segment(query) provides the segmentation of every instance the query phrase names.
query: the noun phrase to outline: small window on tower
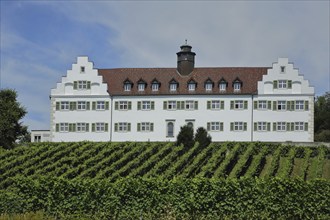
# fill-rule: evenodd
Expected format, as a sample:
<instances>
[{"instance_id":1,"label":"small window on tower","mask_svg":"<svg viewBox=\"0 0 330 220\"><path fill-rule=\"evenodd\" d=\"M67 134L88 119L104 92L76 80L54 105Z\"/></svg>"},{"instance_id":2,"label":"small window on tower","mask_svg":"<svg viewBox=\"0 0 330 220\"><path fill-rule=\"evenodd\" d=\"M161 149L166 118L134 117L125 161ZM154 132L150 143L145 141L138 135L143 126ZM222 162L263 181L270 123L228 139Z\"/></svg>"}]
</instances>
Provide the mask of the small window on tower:
<instances>
[{"instance_id":1,"label":"small window on tower","mask_svg":"<svg viewBox=\"0 0 330 220\"><path fill-rule=\"evenodd\" d=\"M285 73L285 66L281 66L281 73Z\"/></svg>"},{"instance_id":2,"label":"small window on tower","mask_svg":"<svg viewBox=\"0 0 330 220\"><path fill-rule=\"evenodd\" d=\"M85 67L83 66L80 67L80 72L83 73L85 72Z\"/></svg>"}]
</instances>

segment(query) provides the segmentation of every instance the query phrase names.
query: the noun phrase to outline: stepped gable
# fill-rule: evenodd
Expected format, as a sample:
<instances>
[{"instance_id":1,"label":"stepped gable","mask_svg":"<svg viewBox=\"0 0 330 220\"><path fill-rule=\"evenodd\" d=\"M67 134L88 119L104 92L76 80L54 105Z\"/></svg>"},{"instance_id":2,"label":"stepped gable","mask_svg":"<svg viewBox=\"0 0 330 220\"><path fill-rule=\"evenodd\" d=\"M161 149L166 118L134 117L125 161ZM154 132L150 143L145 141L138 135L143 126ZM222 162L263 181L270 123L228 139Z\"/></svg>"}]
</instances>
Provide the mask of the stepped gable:
<instances>
[{"instance_id":1,"label":"stepped gable","mask_svg":"<svg viewBox=\"0 0 330 220\"><path fill-rule=\"evenodd\" d=\"M262 76L267 74L268 67L206 67L204 68L194 68L190 74L184 76L179 73L176 68L129 68L107 69L99 69L98 73L103 77L103 81L107 83L108 87L108 91L110 95L118 95L122 96L129 95L187 95L198 94L202 95L217 94L257 94L257 82L262 80ZM226 92L219 92L219 80L224 79L228 84ZM242 82L241 92L234 92L233 82L238 79ZM176 93L169 90L169 84L173 79L179 83ZM192 78L197 84L196 91L188 91L188 83ZM205 83L208 79L212 80L214 85L212 91L205 91ZM155 79L161 83L159 91L152 91L151 84ZM133 84L131 91L124 91L124 83L128 78ZM141 79L147 83L147 85L144 91L138 91L138 83Z\"/></svg>"}]
</instances>

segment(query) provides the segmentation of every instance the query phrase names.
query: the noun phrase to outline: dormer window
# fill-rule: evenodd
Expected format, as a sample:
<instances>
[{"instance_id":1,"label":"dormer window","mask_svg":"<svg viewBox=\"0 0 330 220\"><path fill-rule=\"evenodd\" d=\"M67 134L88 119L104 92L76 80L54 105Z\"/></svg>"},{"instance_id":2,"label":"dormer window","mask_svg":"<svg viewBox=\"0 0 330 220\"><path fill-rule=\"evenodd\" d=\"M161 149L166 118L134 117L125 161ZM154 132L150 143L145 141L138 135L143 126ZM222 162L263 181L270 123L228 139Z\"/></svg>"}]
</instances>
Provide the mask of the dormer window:
<instances>
[{"instance_id":1,"label":"dormer window","mask_svg":"<svg viewBox=\"0 0 330 220\"><path fill-rule=\"evenodd\" d=\"M154 92L159 91L160 83L155 79L154 79L151 84L152 90Z\"/></svg>"},{"instance_id":2,"label":"dormer window","mask_svg":"<svg viewBox=\"0 0 330 220\"><path fill-rule=\"evenodd\" d=\"M140 92L145 90L146 86L146 82L144 80L140 79L138 82L138 91L140 91Z\"/></svg>"},{"instance_id":3,"label":"dormer window","mask_svg":"<svg viewBox=\"0 0 330 220\"><path fill-rule=\"evenodd\" d=\"M124 91L131 91L133 83L132 85L132 82L130 80L126 79L124 82Z\"/></svg>"},{"instance_id":4,"label":"dormer window","mask_svg":"<svg viewBox=\"0 0 330 220\"><path fill-rule=\"evenodd\" d=\"M226 80L222 78L219 82L219 91L222 92L226 92L227 85L227 81Z\"/></svg>"},{"instance_id":5,"label":"dormer window","mask_svg":"<svg viewBox=\"0 0 330 220\"><path fill-rule=\"evenodd\" d=\"M285 73L285 66L281 66L280 69L281 69L281 73Z\"/></svg>"},{"instance_id":6,"label":"dormer window","mask_svg":"<svg viewBox=\"0 0 330 220\"><path fill-rule=\"evenodd\" d=\"M236 78L233 82L234 93L235 92L240 92L241 91L242 83L239 79L240 78Z\"/></svg>"},{"instance_id":7,"label":"dormer window","mask_svg":"<svg viewBox=\"0 0 330 220\"><path fill-rule=\"evenodd\" d=\"M212 91L213 87L213 83L214 84L212 80L210 79L209 79L205 81L205 90L208 91Z\"/></svg>"},{"instance_id":8,"label":"dormer window","mask_svg":"<svg viewBox=\"0 0 330 220\"><path fill-rule=\"evenodd\" d=\"M85 68L86 67L82 66L80 68L80 73L85 73Z\"/></svg>"},{"instance_id":9,"label":"dormer window","mask_svg":"<svg viewBox=\"0 0 330 220\"><path fill-rule=\"evenodd\" d=\"M170 82L170 91L173 92L177 90L178 86L178 82L176 80L172 79Z\"/></svg>"},{"instance_id":10,"label":"dormer window","mask_svg":"<svg viewBox=\"0 0 330 220\"><path fill-rule=\"evenodd\" d=\"M191 91L195 91L196 87L196 83L197 84L192 78L188 83L188 90Z\"/></svg>"}]
</instances>

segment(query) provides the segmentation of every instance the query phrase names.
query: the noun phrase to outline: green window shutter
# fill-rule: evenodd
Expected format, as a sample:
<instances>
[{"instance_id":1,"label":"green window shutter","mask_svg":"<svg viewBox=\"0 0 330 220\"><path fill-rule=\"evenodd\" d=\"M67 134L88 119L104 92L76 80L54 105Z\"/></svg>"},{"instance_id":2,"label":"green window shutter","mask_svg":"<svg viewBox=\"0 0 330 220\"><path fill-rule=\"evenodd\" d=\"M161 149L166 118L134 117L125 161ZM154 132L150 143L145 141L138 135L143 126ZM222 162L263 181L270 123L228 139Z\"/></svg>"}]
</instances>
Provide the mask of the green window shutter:
<instances>
[{"instance_id":1,"label":"green window shutter","mask_svg":"<svg viewBox=\"0 0 330 220\"><path fill-rule=\"evenodd\" d=\"M271 109L271 101L267 101L267 105L269 106L267 106L270 111Z\"/></svg>"},{"instance_id":2,"label":"green window shutter","mask_svg":"<svg viewBox=\"0 0 330 220\"><path fill-rule=\"evenodd\" d=\"M77 80L76 82L75 80L74 83L73 89L76 90L77 90L78 84Z\"/></svg>"},{"instance_id":3,"label":"green window shutter","mask_svg":"<svg viewBox=\"0 0 330 220\"><path fill-rule=\"evenodd\" d=\"M304 108L305 106L305 111L308 111L309 109L309 101L305 101L304 104L305 104Z\"/></svg>"},{"instance_id":4,"label":"green window shutter","mask_svg":"<svg viewBox=\"0 0 330 220\"><path fill-rule=\"evenodd\" d=\"M305 122L304 125L304 130L307 131L308 131L308 122Z\"/></svg>"},{"instance_id":5,"label":"green window shutter","mask_svg":"<svg viewBox=\"0 0 330 220\"><path fill-rule=\"evenodd\" d=\"M220 131L223 131L223 122L220 122Z\"/></svg>"},{"instance_id":6,"label":"green window shutter","mask_svg":"<svg viewBox=\"0 0 330 220\"><path fill-rule=\"evenodd\" d=\"M140 110L141 110L141 101L138 101L137 105L137 109Z\"/></svg>"},{"instance_id":7,"label":"green window shutter","mask_svg":"<svg viewBox=\"0 0 330 220\"><path fill-rule=\"evenodd\" d=\"M92 110L96 110L96 102L94 102L96 101L92 102Z\"/></svg>"},{"instance_id":8,"label":"green window shutter","mask_svg":"<svg viewBox=\"0 0 330 220\"><path fill-rule=\"evenodd\" d=\"M291 102L290 106L291 104L290 110L293 111L295 110L295 101L291 101Z\"/></svg>"},{"instance_id":9,"label":"green window shutter","mask_svg":"<svg viewBox=\"0 0 330 220\"><path fill-rule=\"evenodd\" d=\"M137 131L140 131L141 129L141 123L137 123Z\"/></svg>"},{"instance_id":10,"label":"green window shutter","mask_svg":"<svg viewBox=\"0 0 330 220\"><path fill-rule=\"evenodd\" d=\"M115 126L115 132L119 131L118 130L118 123L115 123L114 128Z\"/></svg>"},{"instance_id":11,"label":"green window shutter","mask_svg":"<svg viewBox=\"0 0 330 220\"><path fill-rule=\"evenodd\" d=\"M198 110L198 101L195 101L194 104L194 109L197 110Z\"/></svg>"},{"instance_id":12,"label":"green window shutter","mask_svg":"<svg viewBox=\"0 0 330 220\"><path fill-rule=\"evenodd\" d=\"M117 100L115 103L115 110L118 110L119 108L119 102Z\"/></svg>"},{"instance_id":13,"label":"green window shutter","mask_svg":"<svg viewBox=\"0 0 330 220\"><path fill-rule=\"evenodd\" d=\"M230 124L230 130L233 131L234 129L234 123L232 121Z\"/></svg>"},{"instance_id":14,"label":"green window shutter","mask_svg":"<svg viewBox=\"0 0 330 220\"><path fill-rule=\"evenodd\" d=\"M131 110L132 109L132 105L131 101L128 101L128 110Z\"/></svg>"},{"instance_id":15,"label":"green window shutter","mask_svg":"<svg viewBox=\"0 0 330 220\"><path fill-rule=\"evenodd\" d=\"M72 131L75 132L76 130L76 124L72 124Z\"/></svg>"},{"instance_id":16,"label":"green window shutter","mask_svg":"<svg viewBox=\"0 0 330 220\"><path fill-rule=\"evenodd\" d=\"M59 132L59 125L60 124L56 123L56 132Z\"/></svg>"},{"instance_id":17,"label":"green window shutter","mask_svg":"<svg viewBox=\"0 0 330 220\"><path fill-rule=\"evenodd\" d=\"M267 131L270 131L271 129L271 123L269 121L267 124Z\"/></svg>"},{"instance_id":18,"label":"green window shutter","mask_svg":"<svg viewBox=\"0 0 330 220\"><path fill-rule=\"evenodd\" d=\"M109 110L109 102L107 100L105 103L105 109L108 110Z\"/></svg>"},{"instance_id":19,"label":"green window shutter","mask_svg":"<svg viewBox=\"0 0 330 220\"><path fill-rule=\"evenodd\" d=\"M244 131L247 131L247 123L245 122L244 121L243 126Z\"/></svg>"},{"instance_id":20,"label":"green window shutter","mask_svg":"<svg viewBox=\"0 0 330 220\"><path fill-rule=\"evenodd\" d=\"M257 122L254 122L254 131L257 131Z\"/></svg>"},{"instance_id":21,"label":"green window shutter","mask_svg":"<svg viewBox=\"0 0 330 220\"><path fill-rule=\"evenodd\" d=\"M292 88L292 80L289 80L287 81L288 89L290 89Z\"/></svg>"},{"instance_id":22,"label":"green window shutter","mask_svg":"<svg viewBox=\"0 0 330 220\"><path fill-rule=\"evenodd\" d=\"M151 101L151 110L154 110L155 108L155 102L153 101Z\"/></svg>"},{"instance_id":23,"label":"green window shutter","mask_svg":"<svg viewBox=\"0 0 330 220\"><path fill-rule=\"evenodd\" d=\"M292 122L290 123L291 129L291 131L294 131L294 123Z\"/></svg>"},{"instance_id":24,"label":"green window shutter","mask_svg":"<svg viewBox=\"0 0 330 220\"><path fill-rule=\"evenodd\" d=\"M86 131L89 132L89 123L86 123Z\"/></svg>"},{"instance_id":25,"label":"green window shutter","mask_svg":"<svg viewBox=\"0 0 330 220\"><path fill-rule=\"evenodd\" d=\"M277 129L277 123L275 122L273 122L273 131L276 131Z\"/></svg>"},{"instance_id":26,"label":"green window shutter","mask_svg":"<svg viewBox=\"0 0 330 220\"><path fill-rule=\"evenodd\" d=\"M277 109L277 101L273 101L273 110L276 111Z\"/></svg>"},{"instance_id":27,"label":"green window shutter","mask_svg":"<svg viewBox=\"0 0 330 220\"><path fill-rule=\"evenodd\" d=\"M69 126L69 132L72 132L73 128L72 127L73 124L70 123Z\"/></svg>"},{"instance_id":28,"label":"green window shutter","mask_svg":"<svg viewBox=\"0 0 330 220\"><path fill-rule=\"evenodd\" d=\"M221 101L220 104L220 109L222 109L223 111L224 107L224 101Z\"/></svg>"},{"instance_id":29,"label":"green window shutter","mask_svg":"<svg viewBox=\"0 0 330 220\"><path fill-rule=\"evenodd\" d=\"M181 109L181 103L182 102L178 101L176 103L176 109L179 110ZM183 107L183 109L184 109L184 108Z\"/></svg>"},{"instance_id":30,"label":"green window shutter","mask_svg":"<svg viewBox=\"0 0 330 220\"><path fill-rule=\"evenodd\" d=\"M91 81L87 81L87 89L91 89Z\"/></svg>"},{"instance_id":31,"label":"green window shutter","mask_svg":"<svg viewBox=\"0 0 330 220\"><path fill-rule=\"evenodd\" d=\"M108 125L110 124L106 123L105 124L105 132L108 132Z\"/></svg>"},{"instance_id":32,"label":"green window shutter","mask_svg":"<svg viewBox=\"0 0 330 220\"><path fill-rule=\"evenodd\" d=\"M95 123L92 123L92 132L95 132Z\"/></svg>"},{"instance_id":33,"label":"green window shutter","mask_svg":"<svg viewBox=\"0 0 330 220\"><path fill-rule=\"evenodd\" d=\"M127 131L130 132L131 130L131 123L128 123L127 129L128 127Z\"/></svg>"},{"instance_id":34,"label":"green window shutter","mask_svg":"<svg viewBox=\"0 0 330 220\"><path fill-rule=\"evenodd\" d=\"M230 109L234 109L234 101L230 101Z\"/></svg>"},{"instance_id":35,"label":"green window shutter","mask_svg":"<svg viewBox=\"0 0 330 220\"><path fill-rule=\"evenodd\" d=\"M211 101L207 101L207 109L211 109Z\"/></svg>"},{"instance_id":36,"label":"green window shutter","mask_svg":"<svg viewBox=\"0 0 330 220\"><path fill-rule=\"evenodd\" d=\"M211 126L209 121L208 123L207 121L207 131L210 131Z\"/></svg>"},{"instance_id":37,"label":"green window shutter","mask_svg":"<svg viewBox=\"0 0 330 220\"><path fill-rule=\"evenodd\" d=\"M277 85L278 81L276 80L274 80L273 83L273 88L276 89L277 89Z\"/></svg>"},{"instance_id":38,"label":"green window shutter","mask_svg":"<svg viewBox=\"0 0 330 220\"><path fill-rule=\"evenodd\" d=\"M150 131L153 132L154 130L154 123L150 123Z\"/></svg>"},{"instance_id":39,"label":"green window shutter","mask_svg":"<svg viewBox=\"0 0 330 220\"><path fill-rule=\"evenodd\" d=\"M288 121L286 124L286 131L291 131L290 123Z\"/></svg>"},{"instance_id":40,"label":"green window shutter","mask_svg":"<svg viewBox=\"0 0 330 220\"><path fill-rule=\"evenodd\" d=\"M291 111L291 107L290 103L292 103L290 101L286 101L286 110Z\"/></svg>"},{"instance_id":41,"label":"green window shutter","mask_svg":"<svg viewBox=\"0 0 330 220\"><path fill-rule=\"evenodd\" d=\"M181 101L181 109L185 109L185 102L183 101Z\"/></svg>"},{"instance_id":42,"label":"green window shutter","mask_svg":"<svg viewBox=\"0 0 330 220\"><path fill-rule=\"evenodd\" d=\"M76 102L70 102L70 109L71 111L76 110Z\"/></svg>"},{"instance_id":43,"label":"green window shutter","mask_svg":"<svg viewBox=\"0 0 330 220\"><path fill-rule=\"evenodd\" d=\"M56 102L56 110L60 110L60 102Z\"/></svg>"},{"instance_id":44,"label":"green window shutter","mask_svg":"<svg viewBox=\"0 0 330 220\"><path fill-rule=\"evenodd\" d=\"M167 101L164 101L163 104L163 109L166 110L167 108Z\"/></svg>"},{"instance_id":45,"label":"green window shutter","mask_svg":"<svg viewBox=\"0 0 330 220\"><path fill-rule=\"evenodd\" d=\"M244 109L247 109L248 107L248 101L244 101Z\"/></svg>"},{"instance_id":46,"label":"green window shutter","mask_svg":"<svg viewBox=\"0 0 330 220\"><path fill-rule=\"evenodd\" d=\"M254 109L257 109L258 107L258 101L254 101Z\"/></svg>"},{"instance_id":47,"label":"green window shutter","mask_svg":"<svg viewBox=\"0 0 330 220\"><path fill-rule=\"evenodd\" d=\"M86 102L86 110L90 110L90 102Z\"/></svg>"}]
</instances>

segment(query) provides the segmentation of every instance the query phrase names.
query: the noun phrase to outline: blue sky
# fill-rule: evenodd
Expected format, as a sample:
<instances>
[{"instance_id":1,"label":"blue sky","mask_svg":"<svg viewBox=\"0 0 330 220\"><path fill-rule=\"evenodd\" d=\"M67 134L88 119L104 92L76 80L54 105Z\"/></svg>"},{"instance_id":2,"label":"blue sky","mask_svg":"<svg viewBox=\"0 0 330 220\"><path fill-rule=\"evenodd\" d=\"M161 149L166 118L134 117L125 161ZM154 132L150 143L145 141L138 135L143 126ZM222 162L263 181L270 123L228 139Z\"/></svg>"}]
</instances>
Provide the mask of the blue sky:
<instances>
[{"instance_id":1,"label":"blue sky","mask_svg":"<svg viewBox=\"0 0 330 220\"><path fill-rule=\"evenodd\" d=\"M196 54L196 67L228 66L239 67L252 66L269 67L280 57L287 57L294 65L315 88L316 95L321 95L330 90L329 37L330 28L329 1L181 1L177 2L171 1L37 1L1 1L0 41L1 51L1 88L12 88L18 92L19 100L28 112L23 121L31 129L49 129L50 91L76 60L78 55L87 55L97 68L138 67L176 67L176 54L186 38Z\"/></svg>"}]
</instances>

